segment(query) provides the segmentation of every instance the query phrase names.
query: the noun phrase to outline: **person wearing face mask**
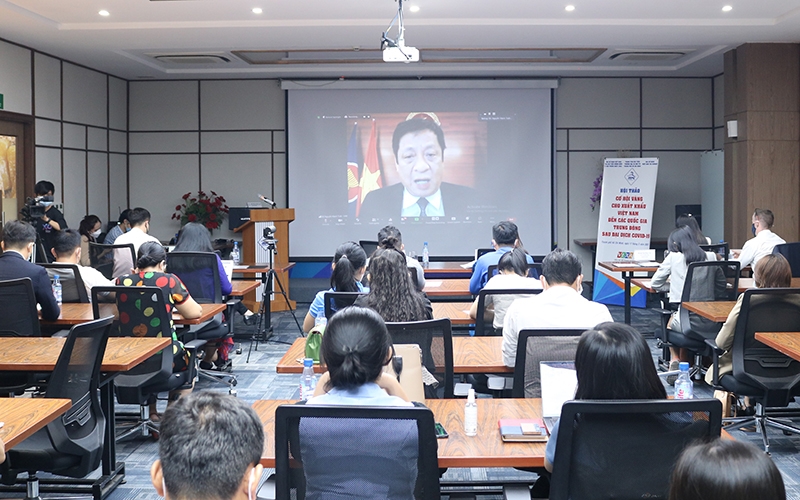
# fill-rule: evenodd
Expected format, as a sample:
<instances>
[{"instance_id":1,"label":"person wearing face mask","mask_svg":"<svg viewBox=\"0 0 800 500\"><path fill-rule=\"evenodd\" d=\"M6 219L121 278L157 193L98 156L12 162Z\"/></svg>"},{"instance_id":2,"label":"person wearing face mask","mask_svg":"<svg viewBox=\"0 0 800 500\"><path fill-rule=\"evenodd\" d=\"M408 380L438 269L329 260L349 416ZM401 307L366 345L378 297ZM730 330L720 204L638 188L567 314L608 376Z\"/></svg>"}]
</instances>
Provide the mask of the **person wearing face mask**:
<instances>
[{"instance_id":1,"label":"person wearing face mask","mask_svg":"<svg viewBox=\"0 0 800 500\"><path fill-rule=\"evenodd\" d=\"M150 221L151 215L147 209L140 207L132 208L128 215L128 220L131 226L130 230L116 239L114 245L133 244L134 248L134 252L138 254L139 248L142 244L148 241L160 243L155 237L149 235ZM131 273L134 267L134 263L127 248L114 248L114 262L113 277L117 277Z\"/></svg>"},{"instance_id":2,"label":"person wearing face mask","mask_svg":"<svg viewBox=\"0 0 800 500\"><path fill-rule=\"evenodd\" d=\"M54 206L53 196L55 187L53 183L49 181L43 180L36 183L34 191L36 197L45 197L39 202L45 206L45 212L43 216L35 221L36 230L40 238L45 251L45 257L52 263L52 256L51 252L56 233L68 227L68 226L63 214Z\"/></svg>"},{"instance_id":3,"label":"person wearing face mask","mask_svg":"<svg viewBox=\"0 0 800 500\"><path fill-rule=\"evenodd\" d=\"M128 220L128 216L130 212L130 208L127 208L121 212L117 223L113 224L113 227L110 227L103 241L103 244L114 244L118 237L130 230L130 224Z\"/></svg>"},{"instance_id":4,"label":"person wearing face mask","mask_svg":"<svg viewBox=\"0 0 800 500\"><path fill-rule=\"evenodd\" d=\"M32 225L19 221L8 221L3 228L3 238L1 244L3 252L0 256L0 281L22 278L30 278L32 283L36 300L41 307L41 315L43 320L54 321L59 317L60 310L52 291L50 279L44 268L29 262L36 240L36 231ZM0 330L26 333L15 327L15 322L20 318L6 317L1 319Z\"/></svg>"},{"instance_id":5,"label":"person wearing face mask","mask_svg":"<svg viewBox=\"0 0 800 500\"><path fill-rule=\"evenodd\" d=\"M773 252L775 245L787 243L786 241L776 234L771 231L774 223L774 215L771 210L756 208L752 216L752 232L754 237L746 242L740 252L733 251L734 260L740 261L741 268L752 264L754 269L759 259Z\"/></svg>"},{"instance_id":6,"label":"person wearing face mask","mask_svg":"<svg viewBox=\"0 0 800 500\"><path fill-rule=\"evenodd\" d=\"M79 227L79 232L81 236L81 241L80 243L81 253L79 265L83 266L90 266L89 249L89 242L97 243L101 232L102 224L98 216L94 215L86 215L81 221Z\"/></svg>"},{"instance_id":7,"label":"person wearing face mask","mask_svg":"<svg viewBox=\"0 0 800 500\"><path fill-rule=\"evenodd\" d=\"M526 329L587 329L604 322L613 322L613 318L605 305L589 301L581 295L582 285L581 263L575 254L567 250L555 249L543 259L541 282L543 291L537 295L516 299L508 309L504 319L502 349L503 363L510 368L515 366L518 339L520 331Z\"/></svg>"},{"instance_id":8,"label":"person wearing face mask","mask_svg":"<svg viewBox=\"0 0 800 500\"><path fill-rule=\"evenodd\" d=\"M208 500L254 500L263 469L260 461L264 443L263 425L254 410L244 401L232 396L210 391L200 391L181 398L165 411L160 426L159 457L151 467L151 481L158 495L170 500L188 500L201 498Z\"/></svg>"}]
</instances>

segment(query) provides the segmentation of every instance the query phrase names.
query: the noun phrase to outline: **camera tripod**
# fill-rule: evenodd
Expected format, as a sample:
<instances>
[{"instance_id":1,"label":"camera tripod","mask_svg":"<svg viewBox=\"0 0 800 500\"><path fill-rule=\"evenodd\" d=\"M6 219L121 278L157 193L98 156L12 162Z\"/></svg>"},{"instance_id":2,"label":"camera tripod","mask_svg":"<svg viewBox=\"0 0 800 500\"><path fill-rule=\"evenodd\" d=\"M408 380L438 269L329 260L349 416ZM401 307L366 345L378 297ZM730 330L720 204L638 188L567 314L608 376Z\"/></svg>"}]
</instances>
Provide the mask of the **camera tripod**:
<instances>
[{"instance_id":1,"label":"camera tripod","mask_svg":"<svg viewBox=\"0 0 800 500\"><path fill-rule=\"evenodd\" d=\"M247 362L249 362L254 342L256 351L258 348L258 343L262 341L267 342L273 334L273 328L271 320L271 299L274 294L278 294L283 296L288 310L290 311L295 322L302 336L304 336L302 327L297 318L294 310L291 306L288 296L282 283L277 273L274 269L274 255L276 252L276 246L277 240L270 237L272 235L268 228L264 228L264 238L261 243L266 243L269 256L268 261L268 272L262 275L263 290L260 307L258 312L260 315L257 323L255 335L252 338L248 351ZM277 283L279 291L273 291L273 282Z\"/></svg>"}]
</instances>

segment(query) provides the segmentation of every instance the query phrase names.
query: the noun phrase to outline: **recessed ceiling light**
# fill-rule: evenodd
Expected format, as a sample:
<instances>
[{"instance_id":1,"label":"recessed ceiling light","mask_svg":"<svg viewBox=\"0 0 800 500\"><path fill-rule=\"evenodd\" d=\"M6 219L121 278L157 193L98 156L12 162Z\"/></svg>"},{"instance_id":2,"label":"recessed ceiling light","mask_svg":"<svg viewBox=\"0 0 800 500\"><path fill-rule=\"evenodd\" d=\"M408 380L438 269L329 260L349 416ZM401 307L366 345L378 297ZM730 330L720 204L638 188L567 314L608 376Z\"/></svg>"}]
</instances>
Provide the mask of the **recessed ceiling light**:
<instances>
[{"instance_id":1,"label":"recessed ceiling light","mask_svg":"<svg viewBox=\"0 0 800 500\"><path fill-rule=\"evenodd\" d=\"M106 17L110 15L110 13L106 10L101 10L97 13L100 15L104 17Z\"/></svg>"},{"instance_id":2,"label":"recessed ceiling light","mask_svg":"<svg viewBox=\"0 0 800 500\"><path fill-rule=\"evenodd\" d=\"M730 12L732 10L732 6L728 5L727 5L722 8L723 13L724 12Z\"/></svg>"},{"instance_id":3,"label":"recessed ceiling light","mask_svg":"<svg viewBox=\"0 0 800 500\"><path fill-rule=\"evenodd\" d=\"M256 7L252 9L252 12L255 14L262 14L263 12L262 8L258 7Z\"/></svg>"},{"instance_id":4,"label":"recessed ceiling light","mask_svg":"<svg viewBox=\"0 0 800 500\"><path fill-rule=\"evenodd\" d=\"M571 12L575 10L575 6L573 5L567 5L565 8L566 11Z\"/></svg>"},{"instance_id":5,"label":"recessed ceiling light","mask_svg":"<svg viewBox=\"0 0 800 500\"><path fill-rule=\"evenodd\" d=\"M420 8L420 7L416 5L412 5L409 9L409 11L414 13L419 12Z\"/></svg>"}]
</instances>

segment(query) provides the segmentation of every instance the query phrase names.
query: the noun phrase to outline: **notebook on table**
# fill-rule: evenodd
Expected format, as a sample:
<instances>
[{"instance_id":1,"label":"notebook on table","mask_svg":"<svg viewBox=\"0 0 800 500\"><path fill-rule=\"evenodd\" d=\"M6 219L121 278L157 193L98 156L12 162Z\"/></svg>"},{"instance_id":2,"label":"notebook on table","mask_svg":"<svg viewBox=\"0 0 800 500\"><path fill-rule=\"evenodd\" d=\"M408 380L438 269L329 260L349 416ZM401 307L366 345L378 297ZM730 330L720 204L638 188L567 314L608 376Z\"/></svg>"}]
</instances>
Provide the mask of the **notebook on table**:
<instances>
[{"instance_id":1,"label":"notebook on table","mask_svg":"<svg viewBox=\"0 0 800 500\"><path fill-rule=\"evenodd\" d=\"M540 366L542 409L543 422L548 431L552 430L561 413L561 408L565 402L574 399L577 381L574 361L541 361Z\"/></svg>"}]
</instances>

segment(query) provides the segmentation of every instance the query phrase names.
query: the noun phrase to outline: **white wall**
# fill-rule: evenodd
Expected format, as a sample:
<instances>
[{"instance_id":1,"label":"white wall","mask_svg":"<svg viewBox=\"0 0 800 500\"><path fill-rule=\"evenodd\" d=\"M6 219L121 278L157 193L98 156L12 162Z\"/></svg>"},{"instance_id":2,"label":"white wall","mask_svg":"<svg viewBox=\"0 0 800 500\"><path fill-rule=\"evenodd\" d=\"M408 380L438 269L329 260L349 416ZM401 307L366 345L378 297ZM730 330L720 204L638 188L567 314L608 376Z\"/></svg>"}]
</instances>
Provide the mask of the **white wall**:
<instances>
[{"instance_id":1,"label":"white wall","mask_svg":"<svg viewBox=\"0 0 800 500\"><path fill-rule=\"evenodd\" d=\"M563 248L569 248L582 258L585 276L591 276L591 253L574 243L573 239L595 239L597 234L598 210L591 211L589 198L593 189L593 182L602 172L602 158L616 156L619 151L628 151L630 156L655 157L660 158L653 219L652 238L665 239L674 227L674 206L678 204L699 204L701 199L700 154L715 147L723 144L719 138L722 116L722 77L713 78L563 78L557 91L556 113L557 244Z\"/></svg>"}]
</instances>

